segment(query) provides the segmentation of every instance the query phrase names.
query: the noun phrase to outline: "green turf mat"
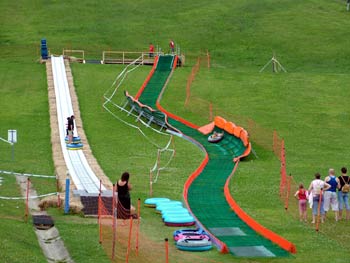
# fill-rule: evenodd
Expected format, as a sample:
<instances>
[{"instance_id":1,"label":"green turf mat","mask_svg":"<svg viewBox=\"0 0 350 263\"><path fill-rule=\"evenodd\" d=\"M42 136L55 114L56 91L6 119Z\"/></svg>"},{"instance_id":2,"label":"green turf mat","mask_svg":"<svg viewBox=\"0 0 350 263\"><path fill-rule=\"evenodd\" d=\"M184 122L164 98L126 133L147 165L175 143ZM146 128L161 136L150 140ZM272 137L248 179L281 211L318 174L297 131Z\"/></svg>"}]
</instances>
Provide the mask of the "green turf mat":
<instances>
[{"instance_id":1,"label":"green turf mat","mask_svg":"<svg viewBox=\"0 0 350 263\"><path fill-rule=\"evenodd\" d=\"M258 234L239 218L232 210L226 201L223 190L226 180L230 175L234 167L233 158L239 156L244 152L245 148L240 139L226 133L223 139L219 142L215 144L207 142L208 136L202 134L198 131L184 124L169 117L168 122L187 136L202 144L209 156L209 162L200 174L193 182L188 191L188 201L190 208L201 224L217 237L220 240L225 243L232 254L238 257L282 257L291 256L288 252ZM173 56L160 56L157 67L152 77L140 97L140 102L156 109L156 101L165 84L167 79L170 75L173 61ZM221 131L217 128L214 129Z\"/></svg>"}]
</instances>

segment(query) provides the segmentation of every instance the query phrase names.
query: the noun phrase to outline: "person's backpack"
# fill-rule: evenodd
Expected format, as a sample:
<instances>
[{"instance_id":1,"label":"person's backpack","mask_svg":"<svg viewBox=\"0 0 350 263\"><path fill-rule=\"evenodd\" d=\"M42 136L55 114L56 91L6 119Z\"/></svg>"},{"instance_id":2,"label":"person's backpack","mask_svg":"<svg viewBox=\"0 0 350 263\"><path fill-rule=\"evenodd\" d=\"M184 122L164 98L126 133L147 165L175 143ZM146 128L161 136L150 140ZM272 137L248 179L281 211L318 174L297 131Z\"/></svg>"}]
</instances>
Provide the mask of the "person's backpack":
<instances>
[{"instance_id":1,"label":"person's backpack","mask_svg":"<svg viewBox=\"0 0 350 263\"><path fill-rule=\"evenodd\" d=\"M345 181L343 177L343 176L341 177L344 183L344 184L341 191L344 193L346 193L350 192L349 178L348 176L348 180L346 183Z\"/></svg>"}]
</instances>

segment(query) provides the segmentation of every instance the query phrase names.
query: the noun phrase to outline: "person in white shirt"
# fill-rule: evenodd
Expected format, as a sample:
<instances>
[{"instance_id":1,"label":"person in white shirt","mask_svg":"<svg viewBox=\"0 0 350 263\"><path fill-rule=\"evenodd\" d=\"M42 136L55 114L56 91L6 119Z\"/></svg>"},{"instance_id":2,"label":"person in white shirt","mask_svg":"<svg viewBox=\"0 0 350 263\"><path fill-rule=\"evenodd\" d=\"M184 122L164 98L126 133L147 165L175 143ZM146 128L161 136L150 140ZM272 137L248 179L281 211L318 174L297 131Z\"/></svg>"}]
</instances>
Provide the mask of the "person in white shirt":
<instances>
[{"instance_id":1,"label":"person in white shirt","mask_svg":"<svg viewBox=\"0 0 350 263\"><path fill-rule=\"evenodd\" d=\"M324 203L323 191L329 189L330 185L319 178L321 178L321 177L320 173L315 173L315 178L311 183L308 190L312 195L313 196L312 211L312 223L316 223L316 216L320 214L321 216L321 221L323 224L325 216Z\"/></svg>"}]
</instances>

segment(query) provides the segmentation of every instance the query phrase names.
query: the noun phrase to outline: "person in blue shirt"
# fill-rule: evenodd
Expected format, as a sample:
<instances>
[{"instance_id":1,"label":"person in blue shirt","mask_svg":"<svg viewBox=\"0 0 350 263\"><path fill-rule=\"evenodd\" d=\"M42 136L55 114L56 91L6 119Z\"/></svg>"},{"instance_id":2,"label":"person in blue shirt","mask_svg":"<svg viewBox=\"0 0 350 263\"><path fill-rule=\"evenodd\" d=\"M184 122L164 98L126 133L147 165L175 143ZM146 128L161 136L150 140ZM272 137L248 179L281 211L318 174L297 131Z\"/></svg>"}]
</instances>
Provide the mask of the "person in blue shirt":
<instances>
[{"instance_id":1,"label":"person in blue shirt","mask_svg":"<svg viewBox=\"0 0 350 263\"><path fill-rule=\"evenodd\" d=\"M335 175L335 171L333 168L329 169L329 175L325 177L324 181L330 185L330 188L328 189L324 192L324 209L326 213L329 211L330 207L332 208L332 211L336 212L335 213L335 221L338 221L338 209L339 211L337 196L337 191L340 187L340 183L338 178Z\"/></svg>"}]
</instances>

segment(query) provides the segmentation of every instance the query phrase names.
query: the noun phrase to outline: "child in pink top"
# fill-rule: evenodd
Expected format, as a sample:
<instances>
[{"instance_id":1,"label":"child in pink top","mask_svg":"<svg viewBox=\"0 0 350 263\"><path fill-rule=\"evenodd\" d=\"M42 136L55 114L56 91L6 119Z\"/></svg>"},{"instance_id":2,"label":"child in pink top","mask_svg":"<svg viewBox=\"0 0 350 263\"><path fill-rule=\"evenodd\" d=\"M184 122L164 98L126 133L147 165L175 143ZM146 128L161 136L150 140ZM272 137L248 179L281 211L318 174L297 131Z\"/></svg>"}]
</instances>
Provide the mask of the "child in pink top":
<instances>
[{"instance_id":1,"label":"child in pink top","mask_svg":"<svg viewBox=\"0 0 350 263\"><path fill-rule=\"evenodd\" d=\"M303 221L307 222L307 196L308 194L303 185L304 184L300 184L298 189L295 194L294 197L298 199L299 205L299 218L301 222Z\"/></svg>"}]
</instances>

